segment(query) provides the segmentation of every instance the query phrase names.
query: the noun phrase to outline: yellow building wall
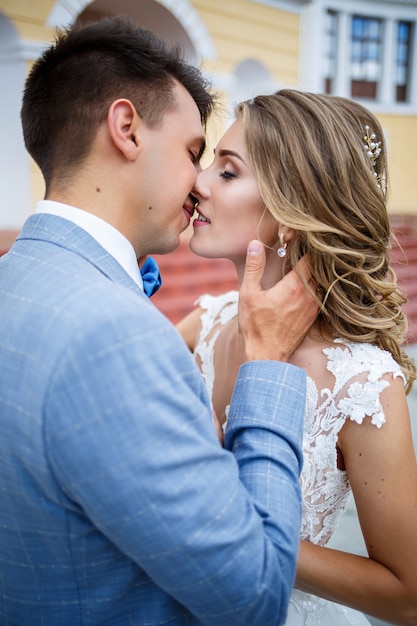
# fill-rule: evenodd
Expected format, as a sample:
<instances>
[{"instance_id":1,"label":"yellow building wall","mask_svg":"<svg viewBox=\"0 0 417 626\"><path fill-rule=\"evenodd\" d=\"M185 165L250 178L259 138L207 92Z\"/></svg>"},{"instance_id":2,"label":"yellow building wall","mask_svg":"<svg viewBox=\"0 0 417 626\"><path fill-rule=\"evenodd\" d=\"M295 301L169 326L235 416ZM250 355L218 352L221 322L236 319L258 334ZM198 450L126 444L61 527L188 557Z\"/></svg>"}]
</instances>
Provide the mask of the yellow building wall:
<instances>
[{"instance_id":1,"label":"yellow building wall","mask_svg":"<svg viewBox=\"0 0 417 626\"><path fill-rule=\"evenodd\" d=\"M386 136L388 153L389 188L388 193L388 205L390 212L394 214L411 215L417 215L417 153L416 149L417 141L417 116L378 115Z\"/></svg>"},{"instance_id":2,"label":"yellow building wall","mask_svg":"<svg viewBox=\"0 0 417 626\"><path fill-rule=\"evenodd\" d=\"M263 64L278 84L287 86L302 87L299 83L300 32L300 15L245 0L190 0L206 27L218 53L218 59L204 60L202 68L210 74L222 74L232 76L239 64L248 59L256 60ZM388 139L390 175L389 206L391 213L404 214L417 214L417 183L416 170L417 116L379 115ZM0 0L0 12L10 19L20 36L25 40L47 42L54 40L54 30L49 28L45 24L54 4L53 0ZM209 150L203 165L211 159L212 149L224 129L225 119L218 115L209 128L208 136ZM32 189L33 203L44 195L44 183L37 166L32 163ZM223 93L225 102L228 94Z\"/></svg>"},{"instance_id":3,"label":"yellow building wall","mask_svg":"<svg viewBox=\"0 0 417 626\"><path fill-rule=\"evenodd\" d=\"M298 15L244 0L194 0L193 4L207 28L214 42L219 58L206 64L208 71L214 71L228 74L232 74L238 64L247 59L256 59L264 65L279 83L289 85L298 85L299 74L300 19Z\"/></svg>"},{"instance_id":4,"label":"yellow building wall","mask_svg":"<svg viewBox=\"0 0 417 626\"><path fill-rule=\"evenodd\" d=\"M0 11L11 20L20 36L24 39L39 41L48 41L53 39L53 30L46 27L45 23L52 9L54 3L50 0L0 0Z\"/></svg>"}]
</instances>

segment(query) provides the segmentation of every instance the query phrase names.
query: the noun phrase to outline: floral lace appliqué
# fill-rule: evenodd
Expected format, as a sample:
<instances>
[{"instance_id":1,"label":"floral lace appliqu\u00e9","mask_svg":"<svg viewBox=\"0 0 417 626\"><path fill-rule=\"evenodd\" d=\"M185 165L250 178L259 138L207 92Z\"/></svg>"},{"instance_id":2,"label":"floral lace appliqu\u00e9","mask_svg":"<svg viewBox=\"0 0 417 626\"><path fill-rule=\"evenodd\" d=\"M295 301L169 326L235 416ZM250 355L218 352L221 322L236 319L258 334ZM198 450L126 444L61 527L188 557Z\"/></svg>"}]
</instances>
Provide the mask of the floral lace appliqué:
<instances>
[{"instance_id":1,"label":"floral lace appliqu\u00e9","mask_svg":"<svg viewBox=\"0 0 417 626\"><path fill-rule=\"evenodd\" d=\"M205 294L198 299L197 303L204 311L201 317L201 322L202 326L199 339L194 350L194 355L200 359L200 365L202 373L210 398L212 397L215 376L214 367L214 346L222 326L237 314L238 302L238 292L232 291L217 297ZM218 329L209 337L213 328L218 324Z\"/></svg>"},{"instance_id":2,"label":"floral lace appliqu\u00e9","mask_svg":"<svg viewBox=\"0 0 417 626\"><path fill-rule=\"evenodd\" d=\"M369 626L369 621L360 613L352 609L343 606L297 590L294 590L291 596L286 624L288 626Z\"/></svg>"},{"instance_id":3,"label":"floral lace appliqu\u00e9","mask_svg":"<svg viewBox=\"0 0 417 626\"><path fill-rule=\"evenodd\" d=\"M332 347L324 349L323 353L327 358L327 368L334 378L333 388L318 389L313 379L307 376L306 404L303 444L304 465L300 479L303 497L303 511L300 537L315 544L325 545L331 537L346 506L351 490L346 472L337 468L337 444L339 432L348 418L361 425L367 416L378 429L386 422L380 400L381 393L390 384L382 377L388 374L405 380L400 368L389 353L369 344L355 343L337 339ZM219 297L207 296L200 297L199 304L204 310L202 317L202 329L195 352L201 362L201 367L209 393L212 394L215 377L213 355L217 338L222 326L237 314L238 292L230 292ZM358 612L295 590L291 598L288 625L328 626L357 625L369 624L365 617Z\"/></svg>"},{"instance_id":4,"label":"floral lace appliqu\u00e9","mask_svg":"<svg viewBox=\"0 0 417 626\"><path fill-rule=\"evenodd\" d=\"M350 492L350 487L346 472L337 468L337 442L339 433L348 418L361 425L365 417L370 417L371 423L379 428L384 424L385 419L380 400L381 392L390 384L381 378L386 374L404 377L399 366L389 353L369 344L349 342L339 339L334 342L335 346L322 350L327 358L327 370L333 374L334 384L332 389L317 389L313 380L308 376L306 412L303 445L304 465L301 477L303 496L303 511L301 537L319 545L325 545L332 535L346 506Z\"/></svg>"},{"instance_id":5,"label":"floral lace appliqu\u00e9","mask_svg":"<svg viewBox=\"0 0 417 626\"><path fill-rule=\"evenodd\" d=\"M404 378L400 368L389 353L369 344L348 342L338 338L332 347L322 350L327 358L327 368L334 378L333 389L318 389L313 379L307 378L306 406L303 445L304 462L301 478L303 497L303 509L301 537L317 544L325 545L333 533L346 506L351 491L346 472L337 469L337 442L339 433L346 420L350 419L360 424L369 416L372 424L379 428L384 424L385 418L380 401L380 393L390 384L381 378L387 373ZM222 326L238 313L238 292L232 291L217 297L206 295L199 298L199 304L202 309L202 329L194 353L199 357L208 392L212 394L215 376L213 358L215 343Z\"/></svg>"},{"instance_id":6,"label":"floral lace appliqu\u00e9","mask_svg":"<svg viewBox=\"0 0 417 626\"><path fill-rule=\"evenodd\" d=\"M366 416L371 416L371 420L379 429L385 421L385 417L381 405L379 398L381 391L390 384L386 381L382 380L375 382L368 382L362 385L356 382L349 386L347 392L348 396L339 402L338 408L355 422L361 424Z\"/></svg>"}]
</instances>

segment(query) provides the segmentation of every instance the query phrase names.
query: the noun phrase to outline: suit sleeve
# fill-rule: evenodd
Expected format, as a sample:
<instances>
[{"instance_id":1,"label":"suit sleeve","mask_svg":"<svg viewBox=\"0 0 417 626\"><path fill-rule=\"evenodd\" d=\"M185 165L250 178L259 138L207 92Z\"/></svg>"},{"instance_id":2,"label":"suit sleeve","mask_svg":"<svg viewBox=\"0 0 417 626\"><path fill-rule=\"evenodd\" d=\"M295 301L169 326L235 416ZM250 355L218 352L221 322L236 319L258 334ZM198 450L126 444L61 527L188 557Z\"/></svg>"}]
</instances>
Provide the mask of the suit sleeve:
<instances>
[{"instance_id":1,"label":"suit sleeve","mask_svg":"<svg viewBox=\"0 0 417 626\"><path fill-rule=\"evenodd\" d=\"M221 448L213 431L210 404L199 372L176 330L147 303L145 312L123 308L111 315L97 314L83 324L58 361L45 405L45 442L52 467L64 493L108 540L146 573L157 585L182 604L204 624L265 626L284 623L295 571L301 513L299 479L305 394L305 374L297 368L276 362L259 362L242 365L230 410L225 449Z\"/></svg>"}]
</instances>

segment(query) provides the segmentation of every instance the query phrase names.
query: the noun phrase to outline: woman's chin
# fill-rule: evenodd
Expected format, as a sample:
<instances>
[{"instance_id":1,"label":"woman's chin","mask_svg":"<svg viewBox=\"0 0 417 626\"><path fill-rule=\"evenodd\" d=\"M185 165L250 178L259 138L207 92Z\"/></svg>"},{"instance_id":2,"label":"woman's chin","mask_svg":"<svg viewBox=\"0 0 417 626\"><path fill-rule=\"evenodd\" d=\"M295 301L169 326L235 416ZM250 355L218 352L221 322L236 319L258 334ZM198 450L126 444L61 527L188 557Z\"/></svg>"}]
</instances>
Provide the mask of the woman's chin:
<instances>
[{"instance_id":1,"label":"woman's chin","mask_svg":"<svg viewBox=\"0 0 417 626\"><path fill-rule=\"evenodd\" d=\"M214 258L212 259L220 258L224 258L219 255L219 251L216 248L200 245L193 240L192 236L188 243L188 247L192 253L198 256L206 258Z\"/></svg>"}]
</instances>

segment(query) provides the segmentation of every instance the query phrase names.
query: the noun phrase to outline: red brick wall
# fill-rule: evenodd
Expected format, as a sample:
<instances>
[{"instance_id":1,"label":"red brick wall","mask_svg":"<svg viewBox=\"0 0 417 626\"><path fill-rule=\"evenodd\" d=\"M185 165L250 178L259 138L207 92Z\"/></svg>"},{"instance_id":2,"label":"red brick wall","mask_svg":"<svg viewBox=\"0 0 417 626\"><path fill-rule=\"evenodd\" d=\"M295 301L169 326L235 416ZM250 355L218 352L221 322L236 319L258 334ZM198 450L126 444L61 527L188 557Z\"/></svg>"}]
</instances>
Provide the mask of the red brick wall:
<instances>
[{"instance_id":1,"label":"red brick wall","mask_svg":"<svg viewBox=\"0 0 417 626\"><path fill-rule=\"evenodd\" d=\"M205 259L198 257L189 251L186 242L182 242L179 248L173 253L163 256L155 255L163 277L163 284L159 292L153 297L153 301L156 305L173 323L177 323L180 319L193 309L195 300L203 293L208 293L216 295L238 287L233 265L229 261ZM399 245L393 247L392 256L400 285L406 292L409 300L404 308L409 320L409 329L408 338L411 343L417 342L417 216L394 217L392 219ZM6 252L12 244L16 236L16 231L0 231L0 255Z\"/></svg>"},{"instance_id":2,"label":"red brick wall","mask_svg":"<svg viewBox=\"0 0 417 626\"><path fill-rule=\"evenodd\" d=\"M3 230L4 231L0 231L0 256L6 253L13 243L17 235L17 231Z\"/></svg>"}]
</instances>

